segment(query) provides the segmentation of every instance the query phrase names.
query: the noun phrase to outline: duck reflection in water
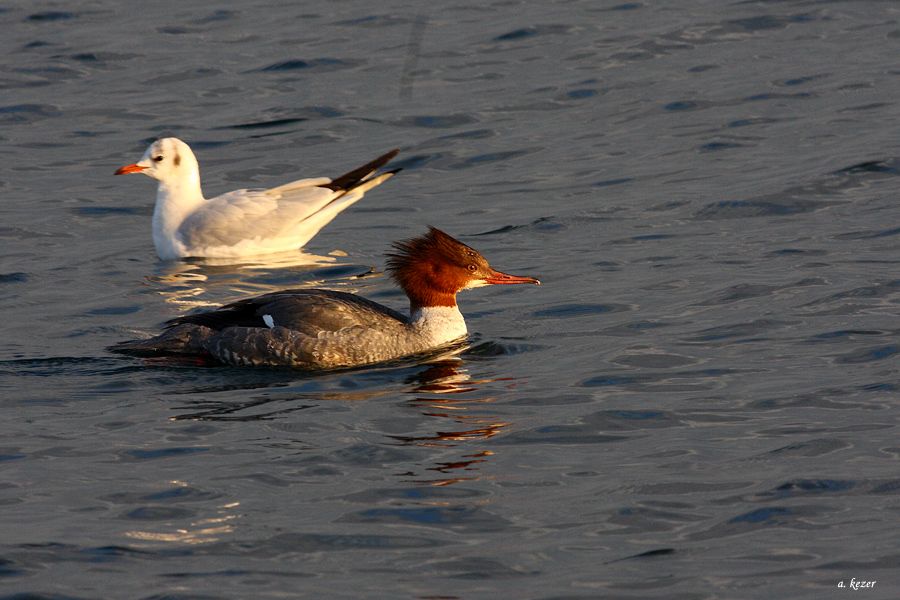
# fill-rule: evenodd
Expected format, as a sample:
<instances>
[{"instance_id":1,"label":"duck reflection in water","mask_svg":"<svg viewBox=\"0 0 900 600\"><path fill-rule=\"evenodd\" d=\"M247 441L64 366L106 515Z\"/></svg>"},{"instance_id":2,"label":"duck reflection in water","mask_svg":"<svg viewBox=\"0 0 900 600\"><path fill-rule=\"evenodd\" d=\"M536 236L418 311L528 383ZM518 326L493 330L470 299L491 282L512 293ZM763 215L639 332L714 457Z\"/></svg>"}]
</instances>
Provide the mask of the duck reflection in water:
<instances>
[{"instance_id":1,"label":"duck reflection in water","mask_svg":"<svg viewBox=\"0 0 900 600\"><path fill-rule=\"evenodd\" d=\"M334 402L384 401L397 397L397 392L410 396L403 404L425 419L418 422L417 431L407 434L383 433L392 444L441 450L424 470L454 476L435 479L424 477L422 472L405 471L398 474L406 480L433 486L441 486L480 478L480 469L495 453L491 450L479 448L478 444L496 436L512 424L491 414L489 407L499 397L490 391L499 383L507 387L508 378L471 378L463 357L470 347L462 344L452 357L446 353L420 366L400 368L409 373L402 390L389 383L397 380L398 368L389 367L367 374L371 388L338 390L308 389L320 385L321 379L298 376L296 372L232 369L234 376L241 379L225 385L192 388L189 394L226 394L229 400L212 400L208 397L187 402L175 408L180 413L171 420L232 421L281 420L296 412L320 409ZM447 452L460 452L448 460ZM247 395L247 391L256 389L259 393ZM315 417L296 417L307 421ZM235 400L235 391L241 396Z\"/></svg>"},{"instance_id":2,"label":"duck reflection in water","mask_svg":"<svg viewBox=\"0 0 900 600\"><path fill-rule=\"evenodd\" d=\"M497 435L510 424L484 412L485 405L495 402L496 396L482 394L482 387L504 379L472 379L465 368L462 359L447 359L433 364L409 381L416 384L408 393L418 395L406 403L419 411L423 416L446 420L439 423L448 425L431 434L406 436L400 435L388 436L404 445L451 448L487 440ZM494 453L490 449L472 453L463 454L456 460L439 462L426 470L447 474L461 473L457 476L432 480L417 480L437 487L481 478L475 474L482 468L478 464L487 462Z\"/></svg>"}]
</instances>

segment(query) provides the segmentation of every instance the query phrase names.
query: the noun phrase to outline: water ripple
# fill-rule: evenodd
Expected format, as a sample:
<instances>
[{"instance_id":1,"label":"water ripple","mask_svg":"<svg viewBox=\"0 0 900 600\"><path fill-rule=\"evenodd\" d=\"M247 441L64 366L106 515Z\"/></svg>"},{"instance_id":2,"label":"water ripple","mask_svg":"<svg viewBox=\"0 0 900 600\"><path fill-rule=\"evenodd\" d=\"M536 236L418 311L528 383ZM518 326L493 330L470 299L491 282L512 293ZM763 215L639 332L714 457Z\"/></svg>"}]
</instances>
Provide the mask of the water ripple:
<instances>
[{"instance_id":1,"label":"water ripple","mask_svg":"<svg viewBox=\"0 0 900 600\"><path fill-rule=\"evenodd\" d=\"M278 62L256 69L256 72L269 73L277 73L297 71L306 71L318 73L335 71L352 68L362 65L365 61L357 60L352 60L323 57L305 60L303 59L291 59Z\"/></svg>"},{"instance_id":2,"label":"water ripple","mask_svg":"<svg viewBox=\"0 0 900 600\"><path fill-rule=\"evenodd\" d=\"M53 22L70 20L76 18L76 14L71 12L63 11L46 11L44 12L34 13L25 18L26 20L32 22Z\"/></svg>"},{"instance_id":3,"label":"water ripple","mask_svg":"<svg viewBox=\"0 0 900 600\"><path fill-rule=\"evenodd\" d=\"M516 41L537 36L566 34L571 32L573 28L567 25L535 25L514 30L498 36L494 38L494 41Z\"/></svg>"}]
</instances>

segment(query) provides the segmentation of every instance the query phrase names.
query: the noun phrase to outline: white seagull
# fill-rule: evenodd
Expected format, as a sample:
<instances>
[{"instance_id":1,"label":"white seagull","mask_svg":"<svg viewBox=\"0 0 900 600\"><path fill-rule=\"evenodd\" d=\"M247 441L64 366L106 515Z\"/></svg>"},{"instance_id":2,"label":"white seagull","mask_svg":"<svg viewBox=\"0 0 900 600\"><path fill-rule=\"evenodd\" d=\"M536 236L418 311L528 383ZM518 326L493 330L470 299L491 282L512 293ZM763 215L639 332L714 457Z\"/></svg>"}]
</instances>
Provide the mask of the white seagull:
<instances>
[{"instance_id":1,"label":"white seagull","mask_svg":"<svg viewBox=\"0 0 900 600\"><path fill-rule=\"evenodd\" d=\"M337 215L363 197L365 193L393 176L400 168L375 174L399 152L395 149L358 168L332 180L326 177L301 179L271 189L240 189L206 200L201 190L198 162L189 146L178 138L162 138L152 143L139 162L119 168L114 174L142 173L159 181L153 219L153 239L158 256L165 261L188 257L233 258L295 250L303 246Z\"/></svg>"}]
</instances>

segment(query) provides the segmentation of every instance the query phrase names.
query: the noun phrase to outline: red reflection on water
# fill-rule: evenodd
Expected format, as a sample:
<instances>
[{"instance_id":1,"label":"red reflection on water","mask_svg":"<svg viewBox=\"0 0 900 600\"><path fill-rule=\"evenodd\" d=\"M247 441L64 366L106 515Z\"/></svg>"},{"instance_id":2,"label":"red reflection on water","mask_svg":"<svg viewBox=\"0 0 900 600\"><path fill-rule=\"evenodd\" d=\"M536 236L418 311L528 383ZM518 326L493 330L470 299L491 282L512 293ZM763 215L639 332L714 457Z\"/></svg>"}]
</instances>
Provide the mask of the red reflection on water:
<instances>
[{"instance_id":1,"label":"red reflection on water","mask_svg":"<svg viewBox=\"0 0 900 600\"><path fill-rule=\"evenodd\" d=\"M465 447L470 444L485 441L499 434L512 423L499 420L496 415L484 414L486 406L496 401L496 397L485 393L485 388L499 381L511 381L511 378L471 379L461 360L448 360L433 365L417 375L411 383L416 383L408 392L417 396L407 401L408 405L424 416L434 419L435 430L431 433L408 435L390 435L389 437L405 445L440 448ZM481 478L478 474L493 455L494 451L484 450L479 452L463 454L457 460L443 460L430 466L425 470L456 476L437 480L416 480L420 483L436 486L443 486ZM460 476L461 472L466 472L468 476Z\"/></svg>"}]
</instances>

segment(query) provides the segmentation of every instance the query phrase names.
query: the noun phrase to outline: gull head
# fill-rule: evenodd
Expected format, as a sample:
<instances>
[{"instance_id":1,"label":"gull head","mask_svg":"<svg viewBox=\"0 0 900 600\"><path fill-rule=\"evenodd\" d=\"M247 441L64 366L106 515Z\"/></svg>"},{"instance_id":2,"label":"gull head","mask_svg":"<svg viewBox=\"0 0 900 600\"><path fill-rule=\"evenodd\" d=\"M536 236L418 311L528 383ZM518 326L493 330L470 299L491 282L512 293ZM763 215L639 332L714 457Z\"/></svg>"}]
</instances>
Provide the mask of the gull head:
<instances>
[{"instance_id":1,"label":"gull head","mask_svg":"<svg viewBox=\"0 0 900 600\"><path fill-rule=\"evenodd\" d=\"M172 182L197 177L199 170L197 161L190 147L178 138L171 137L158 139L149 146L140 161L119 168L114 174L118 175L136 173L141 173L163 182Z\"/></svg>"}]
</instances>

